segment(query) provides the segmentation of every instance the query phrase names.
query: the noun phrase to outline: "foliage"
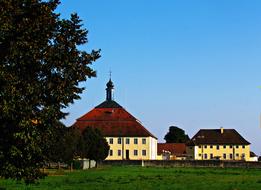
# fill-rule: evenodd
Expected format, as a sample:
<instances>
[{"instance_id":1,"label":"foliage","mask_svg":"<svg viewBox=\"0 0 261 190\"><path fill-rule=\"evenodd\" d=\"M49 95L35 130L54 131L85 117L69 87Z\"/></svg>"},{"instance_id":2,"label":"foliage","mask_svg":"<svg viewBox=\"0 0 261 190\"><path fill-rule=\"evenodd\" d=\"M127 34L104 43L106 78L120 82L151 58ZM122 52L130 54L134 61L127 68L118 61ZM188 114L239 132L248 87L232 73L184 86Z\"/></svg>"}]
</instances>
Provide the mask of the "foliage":
<instances>
[{"instance_id":1,"label":"foliage","mask_svg":"<svg viewBox=\"0 0 261 190\"><path fill-rule=\"evenodd\" d=\"M109 150L109 146L106 140L98 129L90 127L86 127L83 132L82 134L83 138L83 143L88 146L83 148L85 148L82 152L81 158L88 158L91 160L100 161L105 159L108 155Z\"/></svg>"},{"instance_id":2,"label":"foliage","mask_svg":"<svg viewBox=\"0 0 261 190\"><path fill-rule=\"evenodd\" d=\"M59 128L55 128L52 133L53 137L51 142L51 140L49 140L50 145L48 146L49 150L45 153L48 154L48 160L52 162L58 162L71 163L72 161L78 154L79 145L82 139L82 137L81 132L77 129L71 127L69 128L68 128L64 126Z\"/></svg>"},{"instance_id":3,"label":"foliage","mask_svg":"<svg viewBox=\"0 0 261 190\"><path fill-rule=\"evenodd\" d=\"M78 50L78 46L87 43L87 31L82 28L81 20L76 14L72 14L70 19L60 19L59 14L53 13L59 3L59 0L0 0L0 132L0 176L7 178L23 179L27 182L32 182L42 176L40 168L48 158L48 154L45 154L50 144L48 141L52 135L52 130L67 113L61 111L76 99L80 98L79 94L85 89L79 87L79 83L95 76L95 72L90 68L90 64L99 57L99 51L93 51L90 53Z\"/></svg>"},{"instance_id":4,"label":"foliage","mask_svg":"<svg viewBox=\"0 0 261 190\"><path fill-rule=\"evenodd\" d=\"M61 128L56 128L52 134L54 135L53 141L49 141L53 145L49 145L50 149L47 153L49 154L49 160L53 162L59 162L72 163L73 159L80 158L88 158L92 160L100 161L105 159L108 156L109 146L106 140L98 129L94 129L90 127L86 127L82 132L78 128L72 127L68 128L64 127L59 127Z\"/></svg>"},{"instance_id":5,"label":"foliage","mask_svg":"<svg viewBox=\"0 0 261 190\"><path fill-rule=\"evenodd\" d=\"M169 128L169 132L165 135L164 139L166 140L166 143L186 143L189 139L188 135L186 135L184 130L175 126L170 126Z\"/></svg>"},{"instance_id":6,"label":"foliage","mask_svg":"<svg viewBox=\"0 0 261 190\"><path fill-rule=\"evenodd\" d=\"M49 130L46 130L46 133L41 135L43 135L42 139L46 140L45 141L45 142L41 147L43 153L46 159L46 161L59 161L58 157L59 157L61 150L58 149L60 139L64 133L65 128L66 128L62 123L58 122L57 122L55 126L56 127L49 128Z\"/></svg>"},{"instance_id":7,"label":"foliage","mask_svg":"<svg viewBox=\"0 0 261 190\"><path fill-rule=\"evenodd\" d=\"M261 189L261 169L248 169L236 168L232 169L220 168L180 168L142 167L134 166L136 167L127 166L121 167L113 166L82 171L68 172L64 171L64 173L52 171L49 171L49 176L41 181L39 185L34 185L26 186L22 184L18 184L9 180L0 180L0 186L2 189L15 190L17 189L22 190L34 190L39 189L43 190L54 189L58 190L69 189L79 190L83 189L108 190L123 189L127 190L146 189L158 189L162 190L166 189L181 190L207 190L211 189L224 190L232 189L249 190L254 190Z\"/></svg>"}]
</instances>

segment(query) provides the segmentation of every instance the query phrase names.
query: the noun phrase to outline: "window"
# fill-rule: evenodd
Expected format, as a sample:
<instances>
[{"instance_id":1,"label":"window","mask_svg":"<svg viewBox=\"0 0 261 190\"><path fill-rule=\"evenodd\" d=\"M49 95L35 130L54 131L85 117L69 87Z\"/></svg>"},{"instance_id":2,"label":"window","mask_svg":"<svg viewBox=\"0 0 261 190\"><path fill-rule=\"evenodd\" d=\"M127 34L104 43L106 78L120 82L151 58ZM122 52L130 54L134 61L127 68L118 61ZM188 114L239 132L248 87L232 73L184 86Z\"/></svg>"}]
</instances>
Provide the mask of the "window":
<instances>
[{"instance_id":1,"label":"window","mask_svg":"<svg viewBox=\"0 0 261 190\"><path fill-rule=\"evenodd\" d=\"M118 150L118 156L121 156L121 150Z\"/></svg>"},{"instance_id":2,"label":"window","mask_svg":"<svg viewBox=\"0 0 261 190\"><path fill-rule=\"evenodd\" d=\"M230 159L233 159L233 154L230 154Z\"/></svg>"},{"instance_id":3,"label":"window","mask_svg":"<svg viewBox=\"0 0 261 190\"><path fill-rule=\"evenodd\" d=\"M134 150L134 156L138 156L138 150Z\"/></svg>"},{"instance_id":4,"label":"window","mask_svg":"<svg viewBox=\"0 0 261 190\"><path fill-rule=\"evenodd\" d=\"M207 154L204 154L204 159L207 159Z\"/></svg>"},{"instance_id":5,"label":"window","mask_svg":"<svg viewBox=\"0 0 261 190\"><path fill-rule=\"evenodd\" d=\"M231 146L230 144L230 148L233 148L232 144Z\"/></svg>"},{"instance_id":6,"label":"window","mask_svg":"<svg viewBox=\"0 0 261 190\"><path fill-rule=\"evenodd\" d=\"M243 150L245 147L245 145L242 145Z\"/></svg>"},{"instance_id":7,"label":"window","mask_svg":"<svg viewBox=\"0 0 261 190\"><path fill-rule=\"evenodd\" d=\"M142 144L146 144L146 139L144 137L142 140Z\"/></svg>"},{"instance_id":8,"label":"window","mask_svg":"<svg viewBox=\"0 0 261 190\"><path fill-rule=\"evenodd\" d=\"M121 138L119 136L118 140L118 144L121 144Z\"/></svg>"},{"instance_id":9,"label":"window","mask_svg":"<svg viewBox=\"0 0 261 190\"><path fill-rule=\"evenodd\" d=\"M210 159L213 159L213 154L211 152L210 157Z\"/></svg>"},{"instance_id":10,"label":"window","mask_svg":"<svg viewBox=\"0 0 261 190\"><path fill-rule=\"evenodd\" d=\"M216 149L219 150L219 145L218 146L217 144Z\"/></svg>"},{"instance_id":11,"label":"window","mask_svg":"<svg viewBox=\"0 0 261 190\"><path fill-rule=\"evenodd\" d=\"M130 139L128 138L126 138L126 144L130 144Z\"/></svg>"},{"instance_id":12,"label":"window","mask_svg":"<svg viewBox=\"0 0 261 190\"><path fill-rule=\"evenodd\" d=\"M223 159L226 159L226 154L223 154Z\"/></svg>"},{"instance_id":13,"label":"window","mask_svg":"<svg viewBox=\"0 0 261 190\"><path fill-rule=\"evenodd\" d=\"M109 144L113 144L113 138L110 138L109 140Z\"/></svg>"},{"instance_id":14,"label":"window","mask_svg":"<svg viewBox=\"0 0 261 190\"><path fill-rule=\"evenodd\" d=\"M113 156L113 150L110 150L109 153L110 156Z\"/></svg>"},{"instance_id":15,"label":"window","mask_svg":"<svg viewBox=\"0 0 261 190\"><path fill-rule=\"evenodd\" d=\"M236 157L239 157L239 155L240 154L236 153Z\"/></svg>"},{"instance_id":16,"label":"window","mask_svg":"<svg viewBox=\"0 0 261 190\"><path fill-rule=\"evenodd\" d=\"M245 159L245 154L243 152L242 157L242 159Z\"/></svg>"},{"instance_id":17,"label":"window","mask_svg":"<svg viewBox=\"0 0 261 190\"><path fill-rule=\"evenodd\" d=\"M138 144L138 139L136 138L134 138L134 144Z\"/></svg>"},{"instance_id":18,"label":"window","mask_svg":"<svg viewBox=\"0 0 261 190\"><path fill-rule=\"evenodd\" d=\"M226 149L226 145L223 145L223 148Z\"/></svg>"},{"instance_id":19,"label":"window","mask_svg":"<svg viewBox=\"0 0 261 190\"><path fill-rule=\"evenodd\" d=\"M199 157L201 157L201 154L198 154Z\"/></svg>"},{"instance_id":20,"label":"window","mask_svg":"<svg viewBox=\"0 0 261 190\"><path fill-rule=\"evenodd\" d=\"M213 147L213 145L210 145L211 150Z\"/></svg>"},{"instance_id":21,"label":"window","mask_svg":"<svg viewBox=\"0 0 261 190\"><path fill-rule=\"evenodd\" d=\"M201 148L200 144L199 147L200 148Z\"/></svg>"},{"instance_id":22,"label":"window","mask_svg":"<svg viewBox=\"0 0 261 190\"><path fill-rule=\"evenodd\" d=\"M238 144L237 146L236 144L236 148L239 148Z\"/></svg>"},{"instance_id":23,"label":"window","mask_svg":"<svg viewBox=\"0 0 261 190\"><path fill-rule=\"evenodd\" d=\"M205 145L204 147L206 150L207 146L207 145Z\"/></svg>"},{"instance_id":24,"label":"window","mask_svg":"<svg viewBox=\"0 0 261 190\"><path fill-rule=\"evenodd\" d=\"M146 156L146 150L142 150L142 156Z\"/></svg>"}]
</instances>

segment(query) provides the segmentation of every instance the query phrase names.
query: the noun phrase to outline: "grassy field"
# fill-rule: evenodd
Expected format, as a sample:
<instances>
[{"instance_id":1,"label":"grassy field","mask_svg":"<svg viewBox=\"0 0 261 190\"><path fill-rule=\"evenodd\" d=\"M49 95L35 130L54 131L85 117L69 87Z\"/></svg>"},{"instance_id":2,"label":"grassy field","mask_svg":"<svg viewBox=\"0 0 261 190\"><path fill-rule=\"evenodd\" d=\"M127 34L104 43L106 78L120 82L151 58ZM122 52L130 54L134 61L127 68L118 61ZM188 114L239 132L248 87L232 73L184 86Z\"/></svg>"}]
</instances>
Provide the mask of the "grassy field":
<instances>
[{"instance_id":1,"label":"grassy field","mask_svg":"<svg viewBox=\"0 0 261 190\"><path fill-rule=\"evenodd\" d=\"M158 168L154 167L144 168L135 166L117 167L113 167L107 167L82 171L66 172L68 171L53 171L47 178L40 180L40 184L31 185L27 186L22 183L18 183L14 181L0 179L0 190L36 190L34 189L43 190L72 190L94 189L101 190L126 190L130 189L137 190L163 189L180 190L239 190L257 190L261 189L261 169L224 169L220 168L216 169L212 168Z\"/></svg>"}]
</instances>

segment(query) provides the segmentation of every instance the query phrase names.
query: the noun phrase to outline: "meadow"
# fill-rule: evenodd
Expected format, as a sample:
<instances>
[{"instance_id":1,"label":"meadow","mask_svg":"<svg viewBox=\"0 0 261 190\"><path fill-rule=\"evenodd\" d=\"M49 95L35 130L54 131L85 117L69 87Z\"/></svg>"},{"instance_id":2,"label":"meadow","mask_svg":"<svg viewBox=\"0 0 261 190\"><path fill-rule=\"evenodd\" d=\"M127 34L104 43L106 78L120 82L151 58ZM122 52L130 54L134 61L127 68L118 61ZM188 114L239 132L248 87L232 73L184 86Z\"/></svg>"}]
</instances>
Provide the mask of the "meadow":
<instances>
[{"instance_id":1,"label":"meadow","mask_svg":"<svg viewBox=\"0 0 261 190\"><path fill-rule=\"evenodd\" d=\"M235 169L217 168L191 168L149 167L127 166L114 166L112 167L103 167L95 169L85 170L76 170L72 172L61 170L49 171L49 176L44 179L40 180L38 184L26 185L24 183L11 180L0 179L0 190L70 190L105 190L103 189L110 190L147 190L156 189L163 190L167 189L176 190L212 190L210 189L219 190L256 190L261 189L261 169L245 169L239 168Z\"/></svg>"}]
</instances>

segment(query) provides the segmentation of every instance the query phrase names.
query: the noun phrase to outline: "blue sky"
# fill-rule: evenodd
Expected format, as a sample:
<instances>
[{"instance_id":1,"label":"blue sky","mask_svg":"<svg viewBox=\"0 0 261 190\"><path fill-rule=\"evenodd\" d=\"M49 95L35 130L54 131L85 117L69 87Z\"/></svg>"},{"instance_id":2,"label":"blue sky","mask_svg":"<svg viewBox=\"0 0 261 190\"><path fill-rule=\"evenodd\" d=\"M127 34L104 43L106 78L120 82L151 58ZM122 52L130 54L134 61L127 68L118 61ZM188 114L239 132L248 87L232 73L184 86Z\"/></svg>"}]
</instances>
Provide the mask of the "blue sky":
<instances>
[{"instance_id":1,"label":"blue sky","mask_svg":"<svg viewBox=\"0 0 261 190\"><path fill-rule=\"evenodd\" d=\"M71 12L76 12L83 21L84 27L88 29L89 44L79 47L87 52L93 49L101 49L101 58L91 66L97 71L97 78L93 78L82 84L86 89L81 96L81 100L77 101L67 109L70 114L63 123L69 126L78 118L100 103L105 100L105 85L109 78L109 71L112 70L112 79L115 85L115 100L142 122L145 127L158 137L160 142L164 142L163 138L172 124L184 129L191 138L199 129L214 128L234 128L244 137L252 143L251 148L256 154L261 154L261 130L260 126L261 100L261 73L261 1L247 0L162 0L110 0L90 1L86 0L70 1L63 0L57 10L63 18L69 18Z\"/></svg>"}]
</instances>

